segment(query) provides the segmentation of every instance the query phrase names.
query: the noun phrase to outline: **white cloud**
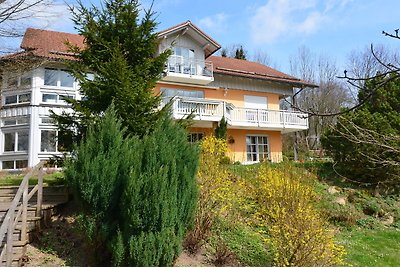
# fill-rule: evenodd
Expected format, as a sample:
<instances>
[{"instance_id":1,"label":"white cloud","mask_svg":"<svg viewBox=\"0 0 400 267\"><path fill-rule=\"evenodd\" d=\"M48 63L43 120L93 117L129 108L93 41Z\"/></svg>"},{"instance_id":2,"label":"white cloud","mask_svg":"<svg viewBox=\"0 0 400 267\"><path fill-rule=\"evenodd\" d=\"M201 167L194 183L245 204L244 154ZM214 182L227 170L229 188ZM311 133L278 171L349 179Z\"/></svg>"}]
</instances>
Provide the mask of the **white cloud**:
<instances>
[{"instance_id":1,"label":"white cloud","mask_svg":"<svg viewBox=\"0 0 400 267\"><path fill-rule=\"evenodd\" d=\"M208 30L213 32L220 33L224 31L227 27L227 26L226 22L228 17L225 13L219 13L214 15L205 17L199 20L197 24L202 29Z\"/></svg>"},{"instance_id":2,"label":"white cloud","mask_svg":"<svg viewBox=\"0 0 400 267\"><path fill-rule=\"evenodd\" d=\"M326 1L310 0L299 1L297 0L268 0L267 4L255 8L254 13L250 20L250 25L251 35L254 42L259 44L266 43L271 43L280 38L287 37L292 37L311 34L324 27L327 22L332 21L333 14L336 14L337 9L345 8L348 3L353 0L330 0Z\"/></svg>"}]
</instances>

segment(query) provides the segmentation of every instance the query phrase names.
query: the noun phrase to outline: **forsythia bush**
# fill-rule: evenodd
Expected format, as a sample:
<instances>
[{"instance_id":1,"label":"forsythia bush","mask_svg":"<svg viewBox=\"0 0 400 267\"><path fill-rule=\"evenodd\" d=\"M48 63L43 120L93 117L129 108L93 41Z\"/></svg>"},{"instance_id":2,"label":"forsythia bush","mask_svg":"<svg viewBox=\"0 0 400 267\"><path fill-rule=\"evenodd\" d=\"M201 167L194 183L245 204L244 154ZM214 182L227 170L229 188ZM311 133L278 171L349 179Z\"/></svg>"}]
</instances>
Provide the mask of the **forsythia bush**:
<instances>
[{"instance_id":1,"label":"forsythia bush","mask_svg":"<svg viewBox=\"0 0 400 267\"><path fill-rule=\"evenodd\" d=\"M216 217L225 214L229 211L235 197L235 190L232 189L234 184L229 178L229 173L226 167L221 163L225 157L228 150L226 140L210 136L203 139L200 145L201 154L200 152L199 168L197 174L197 181L199 188L199 195L194 227L191 232L187 235L185 242L185 247L190 251L194 253L198 251L201 246L210 236L212 224Z\"/></svg>"},{"instance_id":2,"label":"forsythia bush","mask_svg":"<svg viewBox=\"0 0 400 267\"><path fill-rule=\"evenodd\" d=\"M235 192L232 191L233 184L229 177L229 173L225 166L220 163L224 158L228 150L226 140L216 138L212 136L204 138L201 144L200 164L197 176L200 192L200 205L206 208L217 215L227 210L235 197Z\"/></svg>"},{"instance_id":3,"label":"forsythia bush","mask_svg":"<svg viewBox=\"0 0 400 267\"><path fill-rule=\"evenodd\" d=\"M273 246L275 250L274 261L274 266L332 266L343 263L344 247L335 244L332 232L328 230L327 223L314 207L315 195L311 186L306 184L295 176L288 173L272 169L262 165L258 174L258 178L252 183L253 197L256 204L255 220L260 228L265 228L270 237L270 242Z\"/></svg>"}]
</instances>

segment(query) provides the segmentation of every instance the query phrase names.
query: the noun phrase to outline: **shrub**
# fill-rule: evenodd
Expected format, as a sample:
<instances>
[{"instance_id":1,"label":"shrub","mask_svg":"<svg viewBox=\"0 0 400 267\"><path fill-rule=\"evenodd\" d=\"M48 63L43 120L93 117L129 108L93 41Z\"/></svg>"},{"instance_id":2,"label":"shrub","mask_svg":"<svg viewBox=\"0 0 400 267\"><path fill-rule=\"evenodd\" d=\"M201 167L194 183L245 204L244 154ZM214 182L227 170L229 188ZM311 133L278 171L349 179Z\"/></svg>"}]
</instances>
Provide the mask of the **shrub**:
<instances>
[{"instance_id":1,"label":"shrub","mask_svg":"<svg viewBox=\"0 0 400 267\"><path fill-rule=\"evenodd\" d=\"M342 258L344 251L342 247L334 244L333 233L329 231L327 223L314 207L315 194L311 186L305 183L298 178L288 172L284 172L264 166L261 167L257 178L252 185L254 191L253 195L256 206L255 218L259 227L263 227L269 234L271 243L275 249L274 256L274 264L277 266L333 266L342 262Z\"/></svg>"},{"instance_id":2,"label":"shrub","mask_svg":"<svg viewBox=\"0 0 400 267\"><path fill-rule=\"evenodd\" d=\"M132 170L122 200L122 220L123 224L122 231L125 243L129 245L126 251L126 257L131 266L171 266L174 259L179 254L183 238L188 228L193 221L197 197L197 185L194 177L197 170L198 160L197 148L187 143L187 133L168 118L164 118L152 134L144 137L134 148L133 152Z\"/></svg>"},{"instance_id":3,"label":"shrub","mask_svg":"<svg viewBox=\"0 0 400 267\"><path fill-rule=\"evenodd\" d=\"M212 136L207 136L201 143L200 147L201 149L199 169L197 175L197 180L199 187L199 197L194 228L187 236L185 242L185 246L190 252L194 253L198 251L202 245L209 237L211 233L211 229L213 222L217 216L222 214L228 210L231 205L235 197L235 193L232 189L233 183L229 178L229 173L227 167L223 164L225 156L227 152L227 145L225 140L216 138Z\"/></svg>"},{"instance_id":4,"label":"shrub","mask_svg":"<svg viewBox=\"0 0 400 267\"><path fill-rule=\"evenodd\" d=\"M171 266L180 251L181 243L185 233L192 222L196 204L197 188L195 177L198 161L197 148L188 143L185 131L167 117L160 120L154 131L141 139L134 137L123 138L125 133L116 117L115 111L111 107L96 125L90 127L86 139L77 148L65 171L65 175L79 202L84 213L81 217L82 227L95 253L95 265L101 266L108 265L111 260L114 266Z\"/></svg>"}]
</instances>

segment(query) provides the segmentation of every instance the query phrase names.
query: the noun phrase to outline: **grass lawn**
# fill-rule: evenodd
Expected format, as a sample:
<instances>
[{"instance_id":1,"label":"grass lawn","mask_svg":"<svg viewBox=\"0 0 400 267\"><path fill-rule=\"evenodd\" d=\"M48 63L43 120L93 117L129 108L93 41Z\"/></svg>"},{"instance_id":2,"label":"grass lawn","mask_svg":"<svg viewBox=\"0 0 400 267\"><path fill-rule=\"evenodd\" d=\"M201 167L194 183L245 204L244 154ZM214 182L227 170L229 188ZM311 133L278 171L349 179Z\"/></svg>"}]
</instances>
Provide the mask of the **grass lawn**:
<instances>
[{"instance_id":1,"label":"grass lawn","mask_svg":"<svg viewBox=\"0 0 400 267\"><path fill-rule=\"evenodd\" d=\"M374 267L395 267L400 266L400 229L377 229L373 230L367 229L355 229L350 231L344 231L338 236L338 240L345 246L347 251L346 262L353 266Z\"/></svg>"},{"instance_id":2,"label":"grass lawn","mask_svg":"<svg viewBox=\"0 0 400 267\"><path fill-rule=\"evenodd\" d=\"M24 176L23 174L2 174L4 175L0 175L0 186L19 186L23 180ZM45 174L43 178L43 182L48 185L59 185L64 184L64 177L62 172L56 172L49 174ZM39 178L35 177L31 177L29 180L29 184L32 185L36 185Z\"/></svg>"}]
</instances>

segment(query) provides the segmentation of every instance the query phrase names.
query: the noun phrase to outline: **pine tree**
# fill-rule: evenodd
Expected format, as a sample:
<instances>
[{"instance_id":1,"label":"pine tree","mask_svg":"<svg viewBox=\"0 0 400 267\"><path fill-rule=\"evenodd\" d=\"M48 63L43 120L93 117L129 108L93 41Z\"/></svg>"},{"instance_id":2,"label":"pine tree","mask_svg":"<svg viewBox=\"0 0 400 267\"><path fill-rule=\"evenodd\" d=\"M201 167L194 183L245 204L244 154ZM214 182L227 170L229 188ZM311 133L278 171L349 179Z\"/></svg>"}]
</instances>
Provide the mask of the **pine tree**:
<instances>
[{"instance_id":1,"label":"pine tree","mask_svg":"<svg viewBox=\"0 0 400 267\"><path fill-rule=\"evenodd\" d=\"M241 48L237 48L235 52L235 58L238 59L246 60L246 54L242 46L239 47Z\"/></svg>"},{"instance_id":2,"label":"pine tree","mask_svg":"<svg viewBox=\"0 0 400 267\"><path fill-rule=\"evenodd\" d=\"M89 8L84 7L82 3L73 11L73 20L80 35L85 38L85 48L79 48L70 44L71 51L75 53L77 60L68 64L72 73L80 83L81 92L85 97L81 100L69 100L75 113L56 116L60 130L66 134L60 137L66 139L63 143L79 140L85 131L86 126L95 115L102 114L113 101L117 115L121 118L123 125L127 127L129 133L141 136L152 129L160 114L156 111L159 104L160 98L154 95L152 89L161 75L170 52L166 51L156 56L158 45L158 37L155 31L156 24L153 11L146 11L140 20L140 6L138 0L107 0L101 8L93 6Z\"/></svg>"},{"instance_id":3,"label":"pine tree","mask_svg":"<svg viewBox=\"0 0 400 267\"><path fill-rule=\"evenodd\" d=\"M215 129L215 130L214 134L216 138L223 139L227 140L227 122L224 116L220 121L218 126Z\"/></svg>"}]
</instances>

